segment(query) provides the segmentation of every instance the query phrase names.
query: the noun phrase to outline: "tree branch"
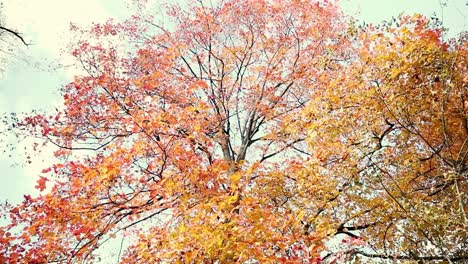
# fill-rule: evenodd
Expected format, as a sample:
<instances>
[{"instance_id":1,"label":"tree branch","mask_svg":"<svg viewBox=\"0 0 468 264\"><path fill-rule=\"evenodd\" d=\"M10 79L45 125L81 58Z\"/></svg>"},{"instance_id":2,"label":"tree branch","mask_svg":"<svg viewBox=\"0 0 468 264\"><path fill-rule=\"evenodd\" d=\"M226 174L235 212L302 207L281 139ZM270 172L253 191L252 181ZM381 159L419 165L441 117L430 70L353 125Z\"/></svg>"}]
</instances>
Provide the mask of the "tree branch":
<instances>
[{"instance_id":1,"label":"tree branch","mask_svg":"<svg viewBox=\"0 0 468 264\"><path fill-rule=\"evenodd\" d=\"M5 31L13 35L17 38L20 39L25 46L29 46L29 45L20 34L20 33L17 32L10 29L6 28L2 26L0 26L0 30Z\"/></svg>"},{"instance_id":2,"label":"tree branch","mask_svg":"<svg viewBox=\"0 0 468 264\"><path fill-rule=\"evenodd\" d=\"M468 255L443 256L415 256L395 255L373 254L360 251L355 251L354 250L353 255L361 255L370 258L390 259L399 260L419 260L424 261L424 260L428 261L443 260L455 261L468 260Z\"/></svg>"}]
</instances>

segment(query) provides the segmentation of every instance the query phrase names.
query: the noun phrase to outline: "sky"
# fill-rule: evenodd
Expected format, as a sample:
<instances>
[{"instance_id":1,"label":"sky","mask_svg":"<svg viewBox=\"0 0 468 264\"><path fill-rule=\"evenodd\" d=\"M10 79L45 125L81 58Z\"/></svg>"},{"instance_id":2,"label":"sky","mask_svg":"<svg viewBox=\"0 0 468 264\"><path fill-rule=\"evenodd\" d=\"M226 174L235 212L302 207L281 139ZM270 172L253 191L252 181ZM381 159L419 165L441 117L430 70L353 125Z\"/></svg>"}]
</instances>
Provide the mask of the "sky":
<instances>
[{"instance_id":1,"label":"sky","mask_svg":"<svg viewBox=\"0 0 468 264\"><path fill-rule=\"evenodd\" d=\"M68 30L70 22L82 25L86 25L92 22L102 22L110 18L124 19L128 14L127 0L82 0L78 1L52 0L3 0L3 17L6 26L17 29L31 45L25 48L18 42L17 56L11 58L4 74L0 76L0 113L11 112L28 112L34 109L54 109L60 102L58 89L72 80L74 73L67 65L71 63L70 59L64 51L66 46L72 37ZM356 15L360 19L370 23L375 23L395 17L402 13L421 13L429 16L435 13L442 18L445 26L449 28L452 35L467 29L467 18L462 14L468 14L468 0L342 0L342 6L347 13ZM38 194L34 187L40 172L51 158L51 151L47 151L39 156L33 158L33 162L26 166L14 166L15 163L24 163L24 156L19 155L22 151L4 154L0 152L0 202L7 199L13 203L21 201L24 194ZM446 7L440 4L446 2ZM7 155L12 153L13 157Z\"/></svg>"}]
</instances>

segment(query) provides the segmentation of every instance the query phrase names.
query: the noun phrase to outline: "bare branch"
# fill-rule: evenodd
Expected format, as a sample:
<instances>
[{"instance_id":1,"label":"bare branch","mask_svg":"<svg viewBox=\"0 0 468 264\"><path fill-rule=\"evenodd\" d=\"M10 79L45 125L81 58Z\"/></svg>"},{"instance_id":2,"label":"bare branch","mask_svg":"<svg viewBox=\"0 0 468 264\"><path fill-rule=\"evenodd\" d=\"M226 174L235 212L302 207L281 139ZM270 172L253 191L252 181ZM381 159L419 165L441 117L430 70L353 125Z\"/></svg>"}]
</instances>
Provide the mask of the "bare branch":
<instances>
[{"instance_id":1,"label":"bare branch","mask_svg":"<svg viewBox=\"0 0 468 264\"><path fill-rule=\"evenodd\" d=\"M15 31L8 28L6 28L2 26L0 26L0 30L3 31L5 31L13 35L20 40L21 40L21 41L25 46L29 46L30 44L26 42L22 36L21 35L21 34Z\"/></svg>"}]
</instances>

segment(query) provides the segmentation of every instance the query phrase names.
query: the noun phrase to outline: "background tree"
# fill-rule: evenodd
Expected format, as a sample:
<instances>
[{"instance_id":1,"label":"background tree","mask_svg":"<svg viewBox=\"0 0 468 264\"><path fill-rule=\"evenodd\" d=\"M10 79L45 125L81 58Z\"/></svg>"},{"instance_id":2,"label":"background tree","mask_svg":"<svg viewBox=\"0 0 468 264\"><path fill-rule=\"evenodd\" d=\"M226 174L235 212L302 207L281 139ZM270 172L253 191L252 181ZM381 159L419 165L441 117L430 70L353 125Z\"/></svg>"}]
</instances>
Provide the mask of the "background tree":
<instances>
[{"instance_id":1,"label":"background tree","mask_svg":"<svg viewBox=\"0 0 468 264\"><path fill-rule=\"evenodd\" d=\"M28 43L24 39L22 35L17 31L7 26L4 21L3 7L3 3L0 3L0 51L2 52L2 56L0 58L0 71L3 71L3 65L6 64L9 58L14 52L14 47L17 45L18 41L28 47Z\"/></svg>"},{"instance_id":2,"label":"background tree","mask_svg":"<svg viewBox=\"0 0 468 264\"><path fill-rule=\"evenodd\" d=\"M33 135L57 147L56 164L44 170L37 186L43 193L37 197L26 196L22 204L2 206L10 224L0 228L0 261L14 263L24 262L35 263L96 261L96 250L111 238L124 233L133 243L118 260L125 263L190 262L214 262L306 263L342 261L360 256L414 260L460 260L466 258L463 245L466 241L466 134L466 41L443 43L439 31L421 17L403 18L397 26L355 28L332 2L283 0L267 1L227 1L211 6L202 1L192 1L186 6L166 6L171 22L165 27L142 11L124 23L97 24L88 31L79 30L84 38L73 46L72 53L82 65L84 73L63 89L64 110L52 115L34 115L13 121L18 135ZM121 44L125 37L131 45Z\"/></svg>"}]
</instances>

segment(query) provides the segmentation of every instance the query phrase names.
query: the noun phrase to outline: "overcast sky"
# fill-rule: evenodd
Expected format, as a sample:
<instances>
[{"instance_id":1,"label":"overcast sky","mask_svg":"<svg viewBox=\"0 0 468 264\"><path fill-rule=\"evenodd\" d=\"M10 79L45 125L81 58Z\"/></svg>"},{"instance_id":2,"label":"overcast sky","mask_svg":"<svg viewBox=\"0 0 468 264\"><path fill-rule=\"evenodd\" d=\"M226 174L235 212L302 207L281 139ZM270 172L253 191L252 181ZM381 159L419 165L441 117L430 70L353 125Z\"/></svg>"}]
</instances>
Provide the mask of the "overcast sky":
<instances>
[{"instance_id":1,"label":"overcast sky","mask_svg":"<svg viewBox=\"0 0 468 264\"><path fill-rule=\"evenodd\" d=\"M71 37L67 30L71 21L81 25L93 22L101 22L113 17L118 19L126 18L128 11L125 0L4 0L4 17L5 25L16 29L23 33L26 40L33 44L27 48L22 46L18 52L18 58L12 58L4 74L0 80L0 113L9 112L26 112L35 109L54 109L60 101L57 90L71 80L73 73L67 68L52 69L59 63L65 64L69 63L63 53L63 49ZM369 23L376 23L404 13L410 14L415 12L431 15L436 12L441 18L442 10L439 0L343 0L343 7L350 13L357 13L359 18ZM0 152L0 202L6 199L14 203L23 200L23 194L31 193L38 194L34 188L35 181L46 163L50 158L50 153L45 153L40 157L36 157L31 165L25 167L11 166L15 161L21 162L22 157L14 154L12 159ZM440 0L448 4L443 10L444 25L451 29L451 35L466 29L467 20L462 14L468 14L467 0Z\"/></svg>"}]
</instances>

